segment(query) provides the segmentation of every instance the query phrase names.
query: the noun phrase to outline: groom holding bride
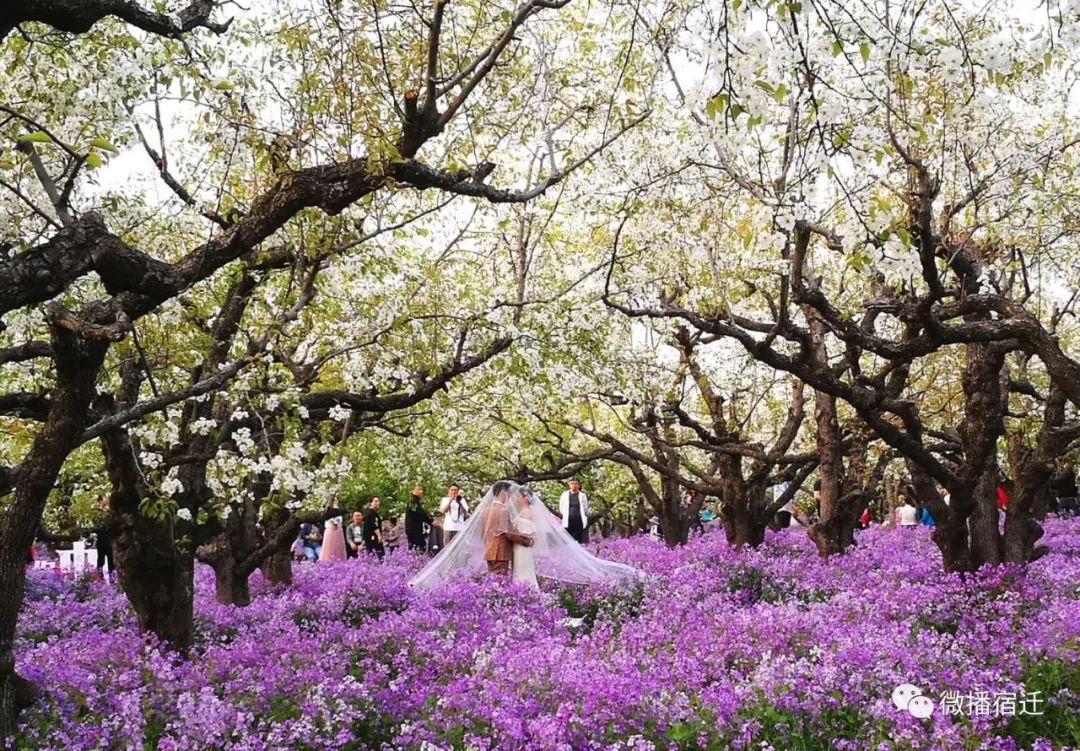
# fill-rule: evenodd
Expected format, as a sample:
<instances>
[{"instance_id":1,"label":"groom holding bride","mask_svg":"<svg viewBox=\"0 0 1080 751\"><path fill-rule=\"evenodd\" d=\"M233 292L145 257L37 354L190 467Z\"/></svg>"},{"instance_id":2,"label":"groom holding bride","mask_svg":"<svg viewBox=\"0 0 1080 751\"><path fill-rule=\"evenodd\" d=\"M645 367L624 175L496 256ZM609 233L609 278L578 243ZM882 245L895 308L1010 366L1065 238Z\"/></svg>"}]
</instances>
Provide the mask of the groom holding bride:
<instances>
[{"instance_id":1,"label":"groom holding bride","mask_svg":"<svg viewBox=\"0 0 1080 751\"><path fill-rule=\"evenodd\" d=\"M483 534L485 559L490 572L501 575L509 574L514 556L514 544L530 548L535 541L532 536L518 532L511 521L511 511L507 502L511 494L511 483L500 480L491 487L492 501L483 512Z\"/></svg>"},{"instance_id":2,"label":"groom holding bride","mask_svg":"<svg viewBox=\"0 0 1080 751\"><path fill-rule=\"evenodd\" d=\"M459 578L477 578L493 574L500 578L512 575L513 579L533 589L540 589L538 578L573 584L629 582L641 580L642 573L624 564L600 559L590 553L577 542L531 488L504 480L493 484L459 533L408 583L418 589L429 589Z\"/></svg>"}]
</instances>

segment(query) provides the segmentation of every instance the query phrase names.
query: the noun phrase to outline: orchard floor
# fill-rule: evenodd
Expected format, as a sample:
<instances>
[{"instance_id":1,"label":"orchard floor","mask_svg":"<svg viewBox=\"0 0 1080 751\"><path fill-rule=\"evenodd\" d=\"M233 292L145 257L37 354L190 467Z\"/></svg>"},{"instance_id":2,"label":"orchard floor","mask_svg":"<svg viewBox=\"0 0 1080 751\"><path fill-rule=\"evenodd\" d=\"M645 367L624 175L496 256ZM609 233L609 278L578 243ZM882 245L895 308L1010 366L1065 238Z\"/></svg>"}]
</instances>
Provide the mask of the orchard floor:
<instances>
[{"instance_id":1,"label":"orchard floor","mask_svg":"<svg viewBox=\"0 0 1080 751\"><path fill-rule=\"evenodd\" d=\"M775 535L756 553L730 551L719 533L710 533L675 551L646 537L602 544L601 555L637 565L654 576L634 593L551 589L535 594L488 580L426 595L411 593L404 583L424 560L400 553L381 566L369 560L297 566L295 586L278 592L257 581L251 607L218 606L208 571L200 571L197 593L197 654L182 662L138 632L124 598L109 585L32 573L16 649L20 671L43 687L44 697L27 715L17 747L29 749L526 749L1052 749L1080 747L1080 522L1050 521L1045 540L1053 552L1024 570L1002 568L963 581L943 573L928 530L868 530L853 553L831 563L820 562L802 532ZM925 720L893 706L892 689L914 683L935 705Z\"/></svg>"}]
</instances>

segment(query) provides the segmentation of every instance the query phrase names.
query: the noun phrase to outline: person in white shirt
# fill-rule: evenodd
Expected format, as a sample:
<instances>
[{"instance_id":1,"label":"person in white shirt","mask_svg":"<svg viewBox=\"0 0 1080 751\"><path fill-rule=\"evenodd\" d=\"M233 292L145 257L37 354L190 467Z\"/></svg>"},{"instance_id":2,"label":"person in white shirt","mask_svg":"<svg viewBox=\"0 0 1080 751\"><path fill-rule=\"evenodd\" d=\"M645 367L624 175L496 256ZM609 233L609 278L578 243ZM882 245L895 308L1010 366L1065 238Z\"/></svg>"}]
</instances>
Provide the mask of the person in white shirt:
<instances>
[{"instance_id":1,"label":"person in white shirt","mask_svg":"<svg viewBox=\"0 0 1080 751\"><path fill-rule=\"evenodd\" d=\"M903 504L897 508L896 513L897 524L902 527L912 527L917 526L918 522L917 515L917 509L910 502L907 498L903 498Z\"/></svg>"},{"instance_id":2,"label":"person in white shirt","mask_svg":"<svg viewBox=\"0 0 1080 751\"><path fill-rule=\"evenodd\" d=\"M559 507L563 527L577 542L583 543L587 541L586 529L588 522L588 497L581 489L580 483L576 478L569 481L569 489L560 496Z\"/></svg>"},{"instance_id":3,"label":"person in white shirt","mask_svg":"<svg viewBox=\"0 0 1080 751\"><path fill-rule=\"evenodd\" d=\"M443 521L443 543L444 547L450 544L456 534L464 529L469 513L469 507L465 499L461 494L459 486L455 483L449 486L447 495L440 503L440 512L444 514Z\"/></svg>"}]
</instances>

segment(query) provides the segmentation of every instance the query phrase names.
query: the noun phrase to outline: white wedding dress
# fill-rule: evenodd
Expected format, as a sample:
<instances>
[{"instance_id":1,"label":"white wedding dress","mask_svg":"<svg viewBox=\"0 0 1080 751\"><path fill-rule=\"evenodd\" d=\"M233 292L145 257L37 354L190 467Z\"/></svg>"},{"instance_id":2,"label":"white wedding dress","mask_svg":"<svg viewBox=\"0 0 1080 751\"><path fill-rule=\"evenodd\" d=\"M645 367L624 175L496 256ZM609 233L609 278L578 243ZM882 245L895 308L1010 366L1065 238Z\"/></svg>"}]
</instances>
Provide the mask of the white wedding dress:
<instances>
[{"instance_id":1,"label":"white wedding dress","mask_svg":"<svg viewBox=\"0 0 1080 751\"><path fill-rule=\"evenodd\" d=\"M644 573L624 564L597 558L576 542L533 490L509 481L500 481L493 484L458 534L408 583L421 591L463 578L487 579L493 576L487 559L490 537L511 531L532 537L532 547L513 545L511 553L512 580L527 583L532 589L539 589L538 574L549 580L571 584L629 584L643 580ZM493 512L496 503L500 504L497 514Z\"/></svg>"},{"instance_id":2,"label":"white wedding dress","mask_svg":"<svg viewBox=\"0 0 1080 751\"><path fill-rule=\"evenodd\" d=\"M532 548L514 543L513 548L512 575L514 580L527 583L535 589L540 589L536 575L534 554ZM531 536L535 536L535 526L531 518L518 517L513 524L518 533Z\"/></svg>"}]
</instances>

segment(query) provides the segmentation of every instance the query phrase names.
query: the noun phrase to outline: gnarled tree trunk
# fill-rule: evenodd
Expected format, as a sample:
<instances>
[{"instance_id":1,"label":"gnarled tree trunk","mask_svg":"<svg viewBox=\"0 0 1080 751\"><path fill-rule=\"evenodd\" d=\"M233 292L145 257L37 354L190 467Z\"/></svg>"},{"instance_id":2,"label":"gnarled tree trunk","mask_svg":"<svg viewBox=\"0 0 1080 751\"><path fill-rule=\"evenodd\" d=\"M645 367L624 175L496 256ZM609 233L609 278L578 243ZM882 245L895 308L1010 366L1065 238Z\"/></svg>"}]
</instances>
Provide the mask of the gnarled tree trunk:
<instances>
[{"instance_id":1,"label":"gnarled tree trunk","mask_svg":"<svg viewBox=\"0 0 1080 751\"><path fill-rule=\"evenodd\" d=\"M27 553L34 540L49 494L66 459L78 445L96 389L96 379L107 349L105 342L87 340L57 322L53 327L52 341L58 378L45 424L19 468L12 500L0 518L0 635L0 740L14 736L18 714L33 697L32 687L16 673L13 650L14 639L25 587Z\"/></svg>"},{"instance_id":2,"label":"gnarled tree trunk","mask_svg":"<svg viewBox=\"0 0 1080 751\"><path fill-rule=\"evenodd\" d=\"M251 600L249 582L249 573L241 570L237 562L229 557L225 557L213 564L215 575L215 591L218 602L230 605L245 606L250 604Z\"/></svg>"},{"instance_id":3,"label":"gnarled tree trunk","mask_svg":"<svg viewBox=\"0 0 1080 751\"><path fill-rule=\"evenodd\" d=\"M287 540L265 558L260 567L267 582L282 585L290 585L293 579L292 560L290 553L291 541ZM288 511L279 508L274 510L267 515L266 523L272 530L284 525L295 523Z\"/></svg>"},{"instance_id":4,"label":"gnarled tree trunk","mask_svg":"<svg viewBox=\"0 0 1080 751\"><path fill-rule=\"evenodd\" d=\"M997 456L999 438L1005 434L1004 417L1006 403L1001 381L1004 362L1004 352L990 345L978 343L966 345L966 360L962 381L965 398L965 416L960 430L964 453L964 465L958 473L970 488L971 498L970 515L968 519L972 564L976 568L985 564L995 565L1003 561L1003 546L998 524L997 489L1000 474Z\"/></svg>"},{"instance_id":5,"label":"gnarled tree trunk","mask_svg":"<svg viewBox=\"0 0 1080 751\"><path fill-rule=\"evenodd\" d=\"M125 515L114 538L114 549L120 584L133 608L141 629L154 634L180 653L187 653L194 644L194 560L187 547L175 545L171 521L161 521L141 515Z\"/></svg>"},{"instance_id":6,"label":"gnarled tree trunk","mask_svg":"<svg viewBox=\"0 0 1080 751\"><path fill-rule=\"evenodd\" d=\"M809 527L808 534L822 557L843 553L854 542L854 530L859 512L850 510L853 498L841 496L844 469L841 451L841 435L835 398L818 390L815 394L815 420L817 427L818 467L820 484L819 519ZM822 368L829 368L825 339L827 328L819 313L811 306L804 306L804 312L809 322L815 363Z\"/></svg>"},{"instance_id":7,"label":"gnarled tree trunk","mask_svg":"<svg viewBox=\"0 0 1080 751\"><path fill-rule=\"evenodd\" d=\"M190 543L182 539L193 534L193 530L174 530L174 524L183 522L149 516L141 509L147 490L135 458L136 453L126 429L115 429L103 436L102 445L113 489L110 499L109 526L113 534L113 545L120 585L129 601L143 630L153 633L176 650L185 653L193 646L194 632L193 606L194 588L194 566Z\"/></svg>"}]
</instances>

